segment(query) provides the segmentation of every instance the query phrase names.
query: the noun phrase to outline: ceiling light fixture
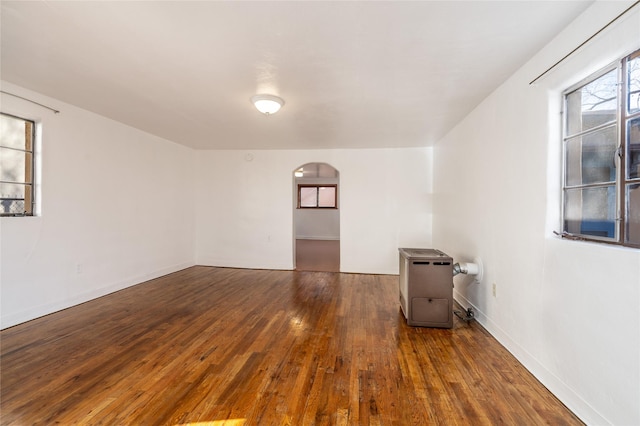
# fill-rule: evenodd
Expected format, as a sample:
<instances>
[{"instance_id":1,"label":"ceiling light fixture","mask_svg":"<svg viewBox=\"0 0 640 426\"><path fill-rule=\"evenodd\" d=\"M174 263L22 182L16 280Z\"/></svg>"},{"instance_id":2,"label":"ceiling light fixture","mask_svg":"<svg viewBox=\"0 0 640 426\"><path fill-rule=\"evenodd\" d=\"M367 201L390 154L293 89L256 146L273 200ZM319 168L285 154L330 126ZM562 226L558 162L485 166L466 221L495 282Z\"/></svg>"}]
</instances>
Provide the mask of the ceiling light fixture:
<instances>
[{"instance_id":1,"label":"ceiling light fixture","mask_svg":"<svg viewBox=\"0 0 640 426\"><path fill-rule=\"evenodd\" d=\"M260 112L266 115L270 115L276 113L284 104L284 100L277 96L265 94L260 94L252 97L251 101Z\"/></svg>"}]
</instances>

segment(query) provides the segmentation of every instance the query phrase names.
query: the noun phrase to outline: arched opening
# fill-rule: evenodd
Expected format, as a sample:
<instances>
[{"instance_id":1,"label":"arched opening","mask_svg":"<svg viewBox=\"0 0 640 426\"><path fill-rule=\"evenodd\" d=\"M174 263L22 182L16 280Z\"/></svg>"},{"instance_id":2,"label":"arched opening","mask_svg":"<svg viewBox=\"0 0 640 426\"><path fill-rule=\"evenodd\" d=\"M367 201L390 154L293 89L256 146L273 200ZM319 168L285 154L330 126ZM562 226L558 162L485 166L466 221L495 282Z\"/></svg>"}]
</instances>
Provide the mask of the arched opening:
<instances>
[{"instance_id":1,"label":"arched opening","mask_svg":"<svg viewBox=\"0 0 640 426\"><path fill-rule=\"evenodd\" d=\"M326 163L306 163L293 171L293 232L294 236L293 247L294 269L304 271L317 271L340 272L340 208L339 197L340 191L338 170Z\"/></svg>"}]
</instances>

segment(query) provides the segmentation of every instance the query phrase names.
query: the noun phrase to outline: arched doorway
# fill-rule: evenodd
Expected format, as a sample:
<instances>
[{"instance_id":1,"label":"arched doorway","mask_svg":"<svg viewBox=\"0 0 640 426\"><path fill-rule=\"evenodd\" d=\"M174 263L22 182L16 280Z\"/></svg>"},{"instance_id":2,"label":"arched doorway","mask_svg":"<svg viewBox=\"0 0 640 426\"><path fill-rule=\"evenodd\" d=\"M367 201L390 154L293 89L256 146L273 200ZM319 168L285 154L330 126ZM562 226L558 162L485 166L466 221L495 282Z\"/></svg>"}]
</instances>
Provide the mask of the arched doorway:
<instances>
[{"instance_id":1,"label":"arched doorway","mask_svg":"<svg viewBox=\"0 0 640 426\"><path fill-rule=\"evenodd\" d=\"M293 173L293 204L294 232L293 251L294 269L304 271L317 271L340 272L340 254L339 171L327 163L307 163L295 169Z\"/></svg>"}]
</instances>

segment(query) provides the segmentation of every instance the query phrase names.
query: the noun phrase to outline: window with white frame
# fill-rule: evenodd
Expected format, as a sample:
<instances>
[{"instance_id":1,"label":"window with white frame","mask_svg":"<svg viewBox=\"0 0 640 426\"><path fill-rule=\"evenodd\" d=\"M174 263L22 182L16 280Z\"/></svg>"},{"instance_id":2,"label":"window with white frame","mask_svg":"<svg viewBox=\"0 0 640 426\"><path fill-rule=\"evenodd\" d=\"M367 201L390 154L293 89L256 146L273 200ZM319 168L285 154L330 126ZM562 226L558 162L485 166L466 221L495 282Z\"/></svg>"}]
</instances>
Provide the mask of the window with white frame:
<instances>
[{"instance_id":1,"label":"window with white frame","mask_svg":"<svg viewBox=\"0 0 640 426\"><path fill-rule=\"evenodd\" d=\"M0 216L28 216L33 215L35 202L34 191L34 168L35 122L2 113L0 117Z\"/></svg>"},{"instance_id":2,"label":"window with white frame","mask_svg":"<svg viewBox=\"0 0 640 426\"><path fill-rule=\"evenodd\" d=\"M640 49L564 93L563 182L563 235L567 237L606 242L640 248Z\"/></svg>"}]
</instances>

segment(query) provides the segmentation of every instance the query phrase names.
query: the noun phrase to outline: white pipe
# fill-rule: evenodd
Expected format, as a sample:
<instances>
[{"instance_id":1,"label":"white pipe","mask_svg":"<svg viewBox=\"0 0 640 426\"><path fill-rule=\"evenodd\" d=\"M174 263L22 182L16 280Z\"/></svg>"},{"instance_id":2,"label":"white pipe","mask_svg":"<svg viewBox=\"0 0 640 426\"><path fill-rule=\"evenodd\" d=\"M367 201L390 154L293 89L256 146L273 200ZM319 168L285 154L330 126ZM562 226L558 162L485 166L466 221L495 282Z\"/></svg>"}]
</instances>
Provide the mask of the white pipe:
<instances>
[{"instance_id":1,"label":"white pipe","mask_svg":"<svg viewBox=\"0 0 640 426\"><path fill-rule=\"evenodd\" d=\"M461 272L465 274L475 275L478 273L479 269L477 264L464 262L460 264Z\"/></svg>"},{"instance_id":2,"label":"white pipe","mask_svg":"<svg viewBox=\"0 0 640 426\"><path fill-rule=\"evenodd\" d=\"M483 266L482 262L480 258L475 258L473 262L462 262L454 264L454 276L460 273L470 275L474 275L477 282L481 281L483 277Z\"/></svg>"}]
</instances>

